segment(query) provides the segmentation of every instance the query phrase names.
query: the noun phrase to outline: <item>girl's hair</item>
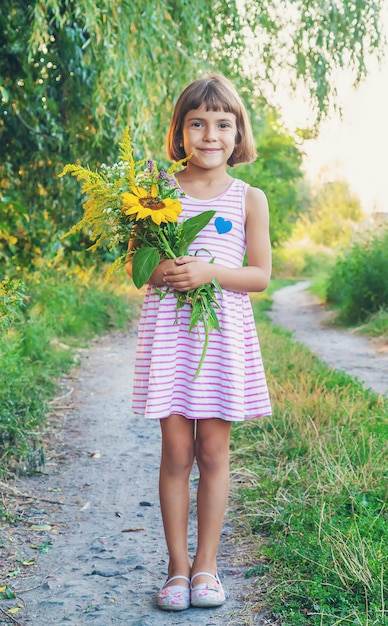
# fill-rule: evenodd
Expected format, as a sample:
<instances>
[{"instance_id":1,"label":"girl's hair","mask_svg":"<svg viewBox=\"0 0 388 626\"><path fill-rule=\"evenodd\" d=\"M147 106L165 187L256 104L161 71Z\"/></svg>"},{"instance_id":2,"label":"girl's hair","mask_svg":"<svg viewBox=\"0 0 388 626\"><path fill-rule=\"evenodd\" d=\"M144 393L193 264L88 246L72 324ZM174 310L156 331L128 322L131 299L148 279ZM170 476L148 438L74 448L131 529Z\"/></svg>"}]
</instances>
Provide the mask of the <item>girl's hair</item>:
<instances>
[{"instance_id":1,"label":"girl's hair","mask_svg":"<svg viewBox=\"0 0 388 626\"><path fill-rule=\"evenodd\" d=\"M227 163L231 166L240 163L250 163L257 158L251 126L245 106L231 82L221 74L214 74L207 77L196 80L183 90L176 103L167 136L167 149L168 157L172 160L177 161L187 156L182 146L183 126L185 117L190 110L195 110L205 104L207 111L223 111L235 114L237 131L235 148Z\"/></svg>"}]
</instances>

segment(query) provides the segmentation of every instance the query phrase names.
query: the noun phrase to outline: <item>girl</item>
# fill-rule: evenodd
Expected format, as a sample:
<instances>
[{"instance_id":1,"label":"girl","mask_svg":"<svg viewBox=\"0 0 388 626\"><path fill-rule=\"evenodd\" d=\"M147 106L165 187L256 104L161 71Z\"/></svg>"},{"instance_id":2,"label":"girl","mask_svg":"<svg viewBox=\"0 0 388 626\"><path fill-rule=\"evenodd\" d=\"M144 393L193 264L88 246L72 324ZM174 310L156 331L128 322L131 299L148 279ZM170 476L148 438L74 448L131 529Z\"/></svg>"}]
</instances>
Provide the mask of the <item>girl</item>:
<instances>
[{"instance_id":1,"label":"girl","mask_svg":"<svg viewBox=\"0 0 388 626\"><path fill-rule=\"evenodd\" d=\"M203 210L216 209L216 215L197 237L189 253L199 251L198 255L160 262L149 281L139 325L133 403L134 412L143 414L148 418L161 420L162 448L159 487L161 511L169 556L168 577L158 595L157 604L163 610L184 610L190 606L207 607L222 605L226 598L217 573L216 557L229 489L229 442L231 422L271 415L270 403L250 301L247 292L260 292L268 286L271 269L268 208L264 192L228 175L226 166L253 161L256 157L252 133L245 108L233 86L225 77L219 74L197 80L186 88L177 101L167 137L168 156L175 161L193 153L184 170L177 174L178 183L184 193L182 217L188 218ZM198 329L188 332L190 312L189 304L180 310L177 322L173 290L184 292L210 282L217 279L222 288L221 309L217 311L221 332L212 331L204 363L197 379L193 380L203 347ZM195 459L199 469L197 500L198 537L196 553L192 564L188 555L189 477ZM153 288L170 287L168 294L162 301ZM247 250L248 265L243 267L244 254ZM126 270L131 274L130 262Z\"/></svg>"}]
</instances>

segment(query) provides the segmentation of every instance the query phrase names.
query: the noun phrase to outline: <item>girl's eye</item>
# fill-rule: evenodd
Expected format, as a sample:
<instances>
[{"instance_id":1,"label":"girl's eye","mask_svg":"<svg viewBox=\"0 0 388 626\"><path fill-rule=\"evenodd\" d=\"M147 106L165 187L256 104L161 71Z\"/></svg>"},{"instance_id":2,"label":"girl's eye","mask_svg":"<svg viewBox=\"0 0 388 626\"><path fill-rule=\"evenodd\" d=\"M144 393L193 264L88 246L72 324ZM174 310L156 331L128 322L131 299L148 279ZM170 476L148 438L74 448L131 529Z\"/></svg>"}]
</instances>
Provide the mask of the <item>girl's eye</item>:
<instances>
[{"instance_id":1,"label":"girl's eye","mask_svg":"<svg viewBox=\"0 0 388 626\"><path fill-rule=\"evenodd\" d=\"M192 125L192 127L197 128L201 127L203 125L199 122L193 122Z\"/></svg>"},{"instance_id":2,"label":"girl's eye","mask_svg":"<svg viewBox=\"0 0 388 626\"><path fill-rule=\"evenodd\" d=\"M221 129L230 128L230 125L227 123L221 123L220 126Z\"/></svg>"}]
</instances>

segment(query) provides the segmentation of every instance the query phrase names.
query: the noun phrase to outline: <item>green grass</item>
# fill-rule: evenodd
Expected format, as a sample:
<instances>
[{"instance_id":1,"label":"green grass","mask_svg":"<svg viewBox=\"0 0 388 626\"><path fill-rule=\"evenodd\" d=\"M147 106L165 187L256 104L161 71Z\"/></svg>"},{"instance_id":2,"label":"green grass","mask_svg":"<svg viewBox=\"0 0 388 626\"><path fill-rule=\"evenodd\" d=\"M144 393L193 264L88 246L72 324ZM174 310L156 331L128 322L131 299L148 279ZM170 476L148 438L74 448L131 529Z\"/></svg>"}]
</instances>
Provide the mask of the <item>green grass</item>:
<instances>
[{"instance_id":1,"label":"green grass","mask_svg":"<svg viewBox=\"0 0 388 626\"><path fill-rule=\"evenodd\" d=\"M238 521L247 532L267 537L264 547L262 540L257 542L257 568L252 568L259 585L265 564L270 566L269 575L271 584L266 594L267 602L284 626L333 626L337 624L356 624L364 626L382 626L388 623L387 603L384 599L388 593L387 511L388 403L364 389L362 385L344 374L328 369L305 348L291 341L289 333L270 325L263 317L263 305L261 299L252 301L259 321L258 327L274 410L273 417L237 425L233 428L232 441L233 469L243 483L239 496L242 507L239 511Z\"/></svg>"},{"instance_id":2,"label":"green grass","mask_svg":"<svg viewBox=\"0 0 388 626\"><path fill-rule=\"evenodd\" d=\"M361 334L365 334L371 337L376 337L387 340L388 338L388 309L382 309L375 314L371 315L365 323L360 326L356 327L357 332Z\"/></svg>"},{"instance_id":3,"label":"green grass","mask_svg":"<svg viewBox=\"0 0 388 626\"><path fill-rule=\"evenodd\" d=\"M0 336L0 367L2 374L0 381L0 474L4 476L12 470L16 471L26 465L25 460L29 459L27 466L31 470L43 460L43 450L40 442L39 429L47 413L48 401L54 396L57 386L57 378L72 366L77 347L84 346L91 337L112 328L125 327L131 314L131 305L122 285L126 285L127 295L128 291L125 275L105 285L102 271L94 269L69 271L55 267L28 274L24 279L26 286L25 306L19 312L11 327Z\"/></svg>"}]
</instances>

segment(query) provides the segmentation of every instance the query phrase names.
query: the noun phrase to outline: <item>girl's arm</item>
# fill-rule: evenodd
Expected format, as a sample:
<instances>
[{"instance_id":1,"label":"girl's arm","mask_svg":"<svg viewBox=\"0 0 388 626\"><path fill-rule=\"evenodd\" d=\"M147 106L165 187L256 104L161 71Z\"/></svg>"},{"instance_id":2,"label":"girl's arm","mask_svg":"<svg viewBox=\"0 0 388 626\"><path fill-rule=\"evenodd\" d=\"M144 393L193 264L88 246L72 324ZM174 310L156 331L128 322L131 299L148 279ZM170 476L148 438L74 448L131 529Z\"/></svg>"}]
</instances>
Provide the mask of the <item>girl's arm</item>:
<instances>
[{"instance_id":1,"label":"girl's arm","mask_svg":"<svg viewBox=\"0 0 388 626\"><path fill-rule=\"evenodd\" d=\"M130 254L132 250L134 243L134 239L130 239L128 245L127 254L127 258L125 266L126 272L131 279L132 277L132 255Z\"/></svg>"},{"instance_id":2,"label":"girl's arm","mask_svg":"<svg viewBox=\"0 0 388 626\"><path fill-rule=\"evenodd\" d=\"M163 284L167 285L179 291L184 292L217 279L223 289L240 292L256 292L263 291L268 285L271 273L271 248L269 234L269 214L266 196L260 189L249 187L246 196L246 223L247 255L248 265L240 268L230 268L220 265L210 263L196 257L186 256L176 259L172 266L164 270Z\"/></svg>"}]
</instances>

